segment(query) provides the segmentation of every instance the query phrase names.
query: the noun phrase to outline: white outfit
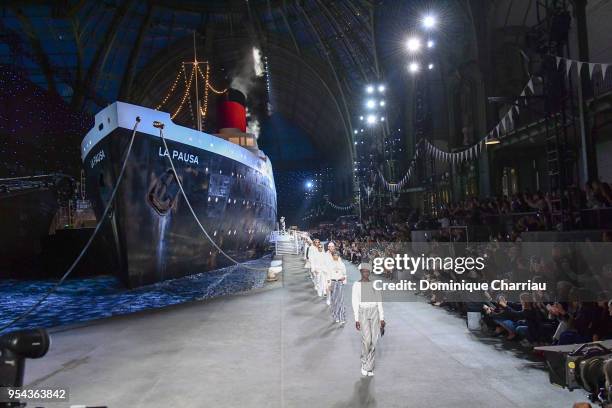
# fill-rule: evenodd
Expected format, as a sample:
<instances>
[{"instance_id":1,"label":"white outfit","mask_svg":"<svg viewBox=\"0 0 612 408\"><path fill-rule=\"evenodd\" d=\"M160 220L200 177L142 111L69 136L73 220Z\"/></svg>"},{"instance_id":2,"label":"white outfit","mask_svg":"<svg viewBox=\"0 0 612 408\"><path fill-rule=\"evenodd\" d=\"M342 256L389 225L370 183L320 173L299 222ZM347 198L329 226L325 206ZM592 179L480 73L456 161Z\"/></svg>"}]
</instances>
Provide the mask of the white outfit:
<instances>
[{"instance_id":1,"label":"white outfit","mask_svg":"<svg viewBox=\"0 0 612 408\"><path fill-rule=\"evenodd\" d=\"M327 295L329 294L329 275L331 266L331 262L334 262L331 254L328 250L323 254L322 259L321 268L320 272L319 277L320 286L322 294L320 292L319 296ZM327 304L330 305L330 299L328 295L327 299Z\"/></svg>"},{"instance_id":2,"label":"white outfit","mask_svg":"<svg viewBox=\"0 0 612 408\"><path fill-rule=\"evenodd\" d=\"M352 303L355 320L360 323L361 345L361 368L362 374L365 372L372 373L375 365L375 356L376 344L380 337L380 321L385 319L382 304L382 297L379 291L373 290L371 282L354 282L352 289ZM367 296L368 300L377 300L375 301L362 301L362 294Z\"/></svg>"},{"instance_id":3,"label":"white outfit","mask_svg":"<svg viewBox=\"0 0 612 408\"><path fill-rule=\"evenodd\" d=\"M345 277L344 284L347 284L346 277L347 279L346 267L344 263L339 257L337 261L332 260L334 259L332 258L329 259L328 274L328 284L332 280L340 280Z\"/></svg>"},{"instance_id":4,"label":"white outfit","mask_svg":"<svg viewBox=\"0 0 612 408\"><path fill-rule=\"evenodd\" d=\"M322 269L324 268L325 253L317 249L319 248L312 248L310 252L310 257L311 269L313 276L315 287L319 296L323 296L323 286L320 281L322 273Z\"/></svg>"}]
</instances>

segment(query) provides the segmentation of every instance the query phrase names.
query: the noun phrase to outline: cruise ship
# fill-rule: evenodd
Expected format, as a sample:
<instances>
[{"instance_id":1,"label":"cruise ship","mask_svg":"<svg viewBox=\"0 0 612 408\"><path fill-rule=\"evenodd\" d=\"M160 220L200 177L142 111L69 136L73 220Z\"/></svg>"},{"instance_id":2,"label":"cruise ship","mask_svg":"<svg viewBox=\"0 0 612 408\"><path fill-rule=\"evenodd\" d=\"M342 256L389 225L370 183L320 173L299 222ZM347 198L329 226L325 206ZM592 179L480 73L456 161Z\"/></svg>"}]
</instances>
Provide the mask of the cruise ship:
<instances>
[{"instance_id":1,"label":"cruise ship","mask_svg":"<svg viewBox=\"0 0 612 408\"><path fill-rule=\"evenodd\" d=\"M108 254L113 259L120 281L131 288L228 266L233 263L214 246L201 230L189 209L173 173L169 157L173 162L188 199L209 236L227 255L240 262L262 255L267 244L267 238L276 225L276 191L270 159L258 148L256 137L246 132L245 96L231 88L218 103L219 134L210 134L173 123L169 113L117 101L96 114L94 125L82 141L81 156L87 177L87 190L98 219L102 215L115 185L123 162L127 159L127 165L103 230L104 240L109 243ZM138 117L136 135L129 158L125 156ZM167 151L160 136L159 123L164 125L163 134L168 146Z\"/></svg>"}]
</instances>

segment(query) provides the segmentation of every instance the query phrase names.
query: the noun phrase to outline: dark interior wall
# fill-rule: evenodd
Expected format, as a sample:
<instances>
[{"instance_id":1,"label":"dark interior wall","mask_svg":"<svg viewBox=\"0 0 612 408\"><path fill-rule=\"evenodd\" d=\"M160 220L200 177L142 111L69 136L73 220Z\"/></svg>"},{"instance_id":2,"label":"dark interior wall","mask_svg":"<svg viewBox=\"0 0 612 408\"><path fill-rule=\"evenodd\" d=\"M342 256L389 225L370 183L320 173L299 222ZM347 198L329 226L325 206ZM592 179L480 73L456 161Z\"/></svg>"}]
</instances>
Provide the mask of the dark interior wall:
<instances>
[{"instance_id":1,"label":"dark interior wall","mask_svg":"<svg viewBox=\"0 0 612 408\"><path fill-rule=\"evenodd\" d=\"M520 147L511 148L496 151L493 156L493 165L491 170L491 174L494 194L501 194L502 190L502 185L503 169L506 167L516 169L518 178L518 185L519 191L523 191L528 190L533 192L538 189L545 192L550 191L547 173L546 155L543 146L533 145L525 145ZM539 187L536 180L539 174Z\"/></svg>"},{"instance_id":2,"label":"dark interior wall","mask_svg":"<svg viewBox=\"0 0 612 408\"><path fill-rule=\"evenodd\" d=\"M325 161L317 151L307 134L301 129L278 113L274 113L263 121L258 142L260 149L264 151L271 161L273 167L278 198L278 214L286 217L288 226L299 224L308 206L306 195L306 182L314 180L317 171L325 165Z\"/></svg>"}]
</instances>

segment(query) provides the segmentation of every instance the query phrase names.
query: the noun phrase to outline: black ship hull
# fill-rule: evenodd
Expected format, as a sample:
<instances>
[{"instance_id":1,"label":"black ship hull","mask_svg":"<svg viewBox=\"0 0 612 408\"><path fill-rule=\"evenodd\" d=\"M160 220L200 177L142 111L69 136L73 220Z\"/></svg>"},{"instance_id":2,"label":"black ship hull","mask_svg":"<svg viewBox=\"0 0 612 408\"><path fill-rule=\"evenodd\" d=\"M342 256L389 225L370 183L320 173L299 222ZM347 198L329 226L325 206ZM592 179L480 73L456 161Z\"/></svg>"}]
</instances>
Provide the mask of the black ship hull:
<instances>
[{"instance_id":1,"label":"black ship hull","mask_svg":"<svg viewBox=\"0 0 612 408\"><path fill-rule=\"evenodd\" d=\"M216 244L235 260L242 261L253 258L262 254L276 219L276 195L273 178L250 165L217 152L176 141L185 135L175 135L172 141L172 132L196 132L176 125L165 133L168 148L167 152L159 135L154 135L149 122L156 118L146 114L154 111L144 109L143 124L149 130L137 132L125 172L104 228L105 238L114 244L109 253L116 263L119 277L129 288L224 267L231 263L204 235L194 219L180 190L171 168L168 156L172 157L179 177L198 218ZM88 149L83 158L87 176L87 189L99 219L116 183L132 132L127 126L114 126L112 130ZM217 145L230 142L219 139Z\"/></svg>"}]
</instances>

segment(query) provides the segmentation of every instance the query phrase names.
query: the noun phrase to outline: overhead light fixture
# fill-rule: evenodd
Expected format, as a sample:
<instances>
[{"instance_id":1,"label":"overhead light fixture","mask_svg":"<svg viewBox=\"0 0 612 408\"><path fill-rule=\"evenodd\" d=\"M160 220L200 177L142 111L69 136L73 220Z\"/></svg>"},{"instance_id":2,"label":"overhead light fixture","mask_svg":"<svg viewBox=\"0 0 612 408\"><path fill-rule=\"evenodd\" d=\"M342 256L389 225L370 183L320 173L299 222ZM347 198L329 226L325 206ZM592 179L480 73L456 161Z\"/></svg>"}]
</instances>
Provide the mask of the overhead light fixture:
<instances>
[{"instance_id":1,"label":"overhead light fixture","mask_svg":"<svg viewBox=\"0 0 612 408\"><path fill-rule=\"evenodd\" d=\"M408 68L411 73L416 73L420 70L420 66L418 62L413 62L409 64Z\"/></svg>"},{"instance_id":2,"label":"overhead light fixture","mask_svg":"<svg viewBox=\"0 0 612 408\"><path fill-rule=\"evenodd\" d=\"M358 132L359 131L355 129L354 132L354 134L357 134Z\"/></svg>"},{"instance_id":3,"label":"overhead light fixture","mask_svg":"<svg viewBox=\"0 0 612 408\"><path fill-rule=\"evenodd\" d=\"M500 139L497 137L490 137L492 138L488 138L485 142L486 145L493 145L501 143Z\"/></svg>"},{"instance_id":4,"label":"overhead light fixture","mask_svg":"<svg viewBox=\"0 0 612 408\"><path fill-rule=\"evenodd\" d=\"M434 64L432 63L431 62L428 66L428 69L431 70L434 68Z\"/></svg>"},{"instance_id":5,"label":"overhead light fixture","mask_svg":"<svg viewBox=\"0 0 612 408\"><path fill-rule=\"evenodd\" d=\"M359 118L362 122L364 118L365 117L361 116Z\"/></svg>"},{"instance_id":6,"label":"overhead light fixture","mask_svg":"<svg viewBox=\"0 0 612 408\"><path fill-rule=\"evenodd\" d=\"M386 89L384 85L379 85L378 87L378 91L379 93L383 93L385 90Z\"/></svg>"},{"instance_id":7,"label":"overhead light fixture","mask_svg":"<svg viewBox=\"0 0 612 408\"><path fill-rule=\"evenodd\" d=\"M376 103L376 101L372 99L369 99L366 103L366 107L369 109L373 109L375 107Z\"/></svg>"},{"instance_id":8,"label":"overhead light fixture","mask_svg":"<svg viewBox=\"0 0 612 408\"><path fill-rule=\"evenodd\" d=\"M422 26L426 29L430 30L436 27L437 23L437 18L433 15L430 14L425 16L422 19Z\"/></svg>"},{"instance_id":9,"label":"overhead light fixture","mask_svg":"<svg viewBox=\"0 0 612 408\"><path fill-rule=\"evenodd\" d=\"M367 123L371 125L375 123L376 123L377 119L376 116L372 115L368 115L367 119Z\"/></svg>"},{"instance_id":10,"label":"overhead light fixture","mask_svg":"<svg viewBox=\"0 0 612 408\"><path fill-rule=\"evenodd\" d=\"M385 102L384 100L381 100L379 104L381 107L384 107L386 103Z\"/></svg>"},{"instance_id":11,"label":"overhead light fixture","mask_svg":"<svg viewBox=\"0 0 612 408\"><path fill-rule=\"evenodd\" d=\"M368 85L366 88L366 92L369 94L370 94L374 92L374 87L372 85Z\"/></svg>"},{"instance_id":12,"label":"overhead light fixture","mask_svg":"<svg viewBox=\"0 0 612 408\"><path fill-rule=\"evenodd\" d=\"M383 116L381 116L380 121L383 122L385 121L385 117Z\"/></svg>"},{"instance_id":13,"label":"overhead light fixture","mask_svg":"<svg viewBox=\"0 0 612 408\"><path fill-rule=\"evenodd\" d=\"M433 48L435 44L436 43L432 40L428 40L427 43L427 47L429 48Z\"/></svg>"},{"instance_id":14,"label":"overhead light fixture","mask_svg":"<svg viewBox=\"0 0 612 408\"><path fill-rule=\"evenodd\" d=\"M420 50L422 45L421 42L420 38L416 37L412 37L408 39L407 43L407 47L408 51L412 53L416 53Z\"/></svg>"}]
</instances>

